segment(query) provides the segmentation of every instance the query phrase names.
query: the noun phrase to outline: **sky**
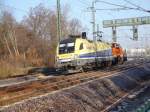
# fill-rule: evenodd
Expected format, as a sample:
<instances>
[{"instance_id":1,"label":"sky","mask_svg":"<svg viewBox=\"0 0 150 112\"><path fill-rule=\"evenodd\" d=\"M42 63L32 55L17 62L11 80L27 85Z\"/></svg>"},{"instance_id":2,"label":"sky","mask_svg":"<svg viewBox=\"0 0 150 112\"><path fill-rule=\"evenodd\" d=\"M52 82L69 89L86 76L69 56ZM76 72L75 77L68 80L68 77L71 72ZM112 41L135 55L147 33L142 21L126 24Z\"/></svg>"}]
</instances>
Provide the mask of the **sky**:
<instances>
[{"instance_id":1,"label":"sky","mask_svg":"<svg viewBox=\"0 0 150 112\"><path fill-rule=\"evenodd\" d=\"M85 28L84 30L89 33L88 34L89 38L92 38L92 33L91 35L92 29L92 24L90 23L92 19L91 18L91 12L89 12L88 8L91 7L92 1L93 0L60 0L61 2L61 7L63 7L67 6L69 10L69 14L68 19L74 18L78 18L81 22L82 24ZM0 4L5 4L5 8L9 9L13 13L17 20L17 21L21 21L28 13L30 9L36 6L41 3L46 7L50 8L51 9L56 9L56 0L0 0ZM111 28L103 28L102 21L105 20L117 19L124 18L139 17L146 16L150 16L150 13L148 13L141 11L134 10L114 11L106 11L98 10L100 11L96 11L96 24L99 24L100 26L100 30L103 31L103 36L104 40L111 41L112 39L112 35ZM143 26L139 26L139 41L135 41L131 40L133 34L132 33L131 27L121 27L117 28L117 33L118 41L122 46L127 48L138 47L148 46L149 43L147 42L150 42L150 25L141 25ZM150 0L128 0L131 1L133 3L138 5L146 9L150 10ZM98 9L118 8L118 7L106 4L99 2L97 2L95 6ZM125 6L133 7L132 5L128 3L124 0L103 0L105 1L116 4L127 5Z\"/></svg>"}]
</instances>

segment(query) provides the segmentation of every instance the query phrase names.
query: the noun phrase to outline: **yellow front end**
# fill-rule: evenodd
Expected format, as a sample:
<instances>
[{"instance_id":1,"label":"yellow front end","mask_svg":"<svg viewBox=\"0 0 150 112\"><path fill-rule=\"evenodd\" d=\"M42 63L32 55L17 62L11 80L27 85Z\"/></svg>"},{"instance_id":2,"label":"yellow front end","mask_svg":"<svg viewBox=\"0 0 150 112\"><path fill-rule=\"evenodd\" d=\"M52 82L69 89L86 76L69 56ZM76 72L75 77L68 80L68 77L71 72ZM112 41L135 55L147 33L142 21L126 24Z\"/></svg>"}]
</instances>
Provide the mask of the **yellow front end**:
<instances>
[{"instance_id":1,"label":"yellow front end","mask_svg":"<svg viewBox=\"0 0 150 112\"><path fill-rule=\"evenodd\" d=\"M72 67L70 66L75 66L75 60L74 53L70 53L68 54L59 54L57 58L57 66L58 68L65 67L70 67L68 66Z\"/></svg>"},{"instance_id":2,"label":"yellow front end","mask_svg":"<svg viewBox=\"0 0 150 112\"><path fill-rule=\"evenodd\" d=\"M61 67L65 68L66 66L66 68L69 67L76 66L75 63L76 65L75 56L75 39L67 39L65 40L60 42L57 48L57 67L59 68L63 68Z\"/></svg>"}]
</instances>

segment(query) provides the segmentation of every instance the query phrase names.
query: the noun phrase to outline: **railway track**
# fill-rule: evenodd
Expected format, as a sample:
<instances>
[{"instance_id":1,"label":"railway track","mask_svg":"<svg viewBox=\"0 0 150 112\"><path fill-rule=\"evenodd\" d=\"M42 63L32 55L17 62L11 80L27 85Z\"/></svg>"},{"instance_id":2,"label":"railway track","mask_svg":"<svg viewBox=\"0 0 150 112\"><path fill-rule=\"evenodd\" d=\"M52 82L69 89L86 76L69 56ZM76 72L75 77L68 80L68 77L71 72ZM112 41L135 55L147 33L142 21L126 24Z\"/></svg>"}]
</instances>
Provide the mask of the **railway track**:
<instances>
[{"instance_id":1,"label":"railway track","mask_svg":"<svg viewBox=\"0 0 150 112\"><path fill-rule=\"evenodd\" d=\"M39 72L40 73L35 72L37 73L32 73L29 75L26 74L26 75L19 77L21 76L12 78L1 80L0 81L0 88L9 87L13 86L14 85L21 85L21 84L34 82L40 80L39 78L41 78L38 76L43 75ZM121 65L117 66L119 65L111 67L104 69L99 69L102 71L109 71L107 70L111 71L120 68L118 67L123 68L122 66L126 66L129 65L130 67L131 64L134 65L133 62L134 64L134 60L130 61L128 61L124 64L126 65ZM44 78L47 78L48 79L52 77L55 77L64 75L65 74L61 74L56 72L54 73L49 73L49 75ZM139 61L137 62L139 62L143 61L141 60Z\"/></svg>"},{"instance_id":2,"label":"railway track","mask_svg":"<svg viewBox=\"0 0 150 112\"><path fill-rule=\"evenodd\" d=\"M149 81L145 83L141 83L141 85L130 92L125 94L123 94L125 95L116 101L111 105L104 109L102 112L125 112L133 110L131 111L133 112L134 109L134 112L136 112L147 112L146 109L147 111L150 107L150 100L149 103L147 106L143 107L142 106L141 105L141 104L145 102L146 100L146 99L150 98L149 94L150 88L150 81ZM143 111L140 108L140 105L141 107L141 108L143 108ZM138 109L141 110L141 111L138 111ZM145 109L145 111L144 110Z\"/></svg>"},{"instance_id":3,"label":"railway track","mask_svg":"<svg viewBox=\"0 0 150 112\"><path fill-rule=\"evenodd\" d=\"M84 73L79 73L65 76L65 75L54 77L49 77L45 79L41 79L25 83L17 84L9 86L6 86L0 87L0 106L6 106L10 104L24 100L29 98L34 97L48 93L59 90L77 85L94 80L101 78L109 77L112 76L117 75L117 73L133 69L137 67L137 66L141 66L142 62L139 61L138 63L127 63L127 64L114 67L111 68L106 70L106 69L99 71L92 71Z\"/></svg>"}]
</instances>

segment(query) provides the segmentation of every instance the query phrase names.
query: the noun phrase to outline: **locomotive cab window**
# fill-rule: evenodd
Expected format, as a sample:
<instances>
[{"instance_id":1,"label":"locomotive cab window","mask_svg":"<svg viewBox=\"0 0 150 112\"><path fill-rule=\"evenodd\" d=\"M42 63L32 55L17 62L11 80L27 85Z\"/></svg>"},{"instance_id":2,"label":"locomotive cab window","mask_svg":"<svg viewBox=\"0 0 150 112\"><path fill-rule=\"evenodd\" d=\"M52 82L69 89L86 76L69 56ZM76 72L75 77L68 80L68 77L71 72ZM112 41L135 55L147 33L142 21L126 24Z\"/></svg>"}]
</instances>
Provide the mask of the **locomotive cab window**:
<instances>
[{"instance_id":1,"label":"locomotive cab window","mask_svg":"<svg viewBox=\"0 0 150 112\"><path fill-rule=\"evenodd\" d=\"M73 53L75 49L75 47L74 43L67 43L63 44L60 44L59 49L59 54Z\"/></svg>"},{"instance_id":2,"label":"locomotive cab window","mask_svg":"<svg viewBox=\"0 0 150 112\"><path fill-rule=\"evenodd\" d=\"M68 43L67 45L68 49L67 47L67 53L73 53L75 49L75 47L74 43Z\"/></svg>"},{"instance_id":3,"label":"locomotive cab window","mask_svg":"<svg viewBox=\"0 0 150 112\"><path fill-rule=\"evenodd\" d=\"M80 46L79 50L82 50L83 48L83 43L81 43Z\"/></svg>"}]
</instances>

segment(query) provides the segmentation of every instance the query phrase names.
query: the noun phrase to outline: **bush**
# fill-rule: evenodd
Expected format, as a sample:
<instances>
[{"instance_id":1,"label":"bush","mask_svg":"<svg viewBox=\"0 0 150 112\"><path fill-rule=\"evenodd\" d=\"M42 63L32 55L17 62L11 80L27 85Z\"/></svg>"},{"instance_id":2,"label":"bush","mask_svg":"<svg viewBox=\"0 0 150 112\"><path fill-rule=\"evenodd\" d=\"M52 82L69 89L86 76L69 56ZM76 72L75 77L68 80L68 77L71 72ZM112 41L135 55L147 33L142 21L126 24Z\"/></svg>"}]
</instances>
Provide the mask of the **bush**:
<instances>
[{"instance_id":1,"label":"bush","mask_svg":"<svg viewBox=\"0 0 150 112\"><path fill-rule=\"evenodd\" d=\"M5 61L2 61L1 59L0 63L1 67L0 65L0 79L5 78L12 77L17 75L21 75L27 73L27 69L23 68L20 68L13 65Z\"/></svg>"},{"instance_id":2,"label":"bush","mask_svg":"<svg viewBox=\"0 0 150 112\"><path fill-rule=\"evenodd\" d=\"M31 59L32 58L28 59L27 58L25 55L20 55L16 57L8 57L0 60L0 79L5 78L16 76L20 75L24 75L24 74L28 73L28 70L35 66L40 66L42 62L41 60L43 59L35 58L34 57Z\"/></svg>"}]
</instances>

